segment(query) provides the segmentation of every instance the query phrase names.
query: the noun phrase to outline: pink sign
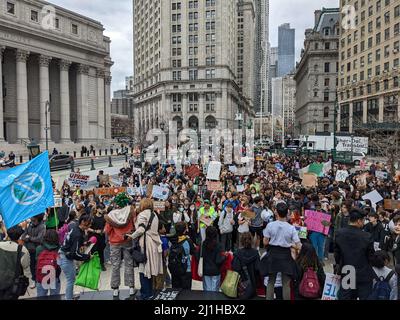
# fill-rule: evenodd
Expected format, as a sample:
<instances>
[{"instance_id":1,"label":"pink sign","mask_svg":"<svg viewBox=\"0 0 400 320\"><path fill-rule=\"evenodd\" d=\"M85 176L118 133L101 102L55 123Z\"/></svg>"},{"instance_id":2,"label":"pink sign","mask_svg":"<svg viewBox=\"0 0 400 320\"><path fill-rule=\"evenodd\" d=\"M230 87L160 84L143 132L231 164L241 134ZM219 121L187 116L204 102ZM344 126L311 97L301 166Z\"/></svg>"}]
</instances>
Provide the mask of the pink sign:
<instances>
[{"instance_id":1,"label":"pink sign","mask_svg":"<svg viewBox=\"0 0 400 320\"><path fill-rule=\"evenodd\" d=\"M330 227L328 226L324 226L323 223L325 221L330 224L331 216L327 214L320 212L308 210L306 210L305 213L305 223L307 227L308 230L311 231L322 233L328 236Z\"/></svg>"}]
</instances>

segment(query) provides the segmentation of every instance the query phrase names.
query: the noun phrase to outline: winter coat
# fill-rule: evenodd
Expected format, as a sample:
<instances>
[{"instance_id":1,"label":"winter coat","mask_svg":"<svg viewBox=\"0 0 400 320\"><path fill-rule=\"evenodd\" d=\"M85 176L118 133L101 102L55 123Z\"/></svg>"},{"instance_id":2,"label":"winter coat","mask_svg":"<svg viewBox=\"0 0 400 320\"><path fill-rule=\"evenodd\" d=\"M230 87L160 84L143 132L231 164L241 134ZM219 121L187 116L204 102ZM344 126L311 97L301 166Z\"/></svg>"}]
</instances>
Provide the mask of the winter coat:
<instances>
[{"instance_id":1,"label":"winter coat","mask_svg":"<svg viewBox=\"0 0 400 320\"><path fill-rule=\"evenodd\" d=\"M243 279L248 280L245 273L243 266L247 266L249 277L254 289L254 294L256 291L258 280L260 276L259 271L260 260L260 256L257 250L253 249L247 249L243 248L235 252L232 264L232 269L240 274L242 280Z\"/></svg>"},{"instance_id":2,"label":"winter coat","mask_svg":"<svg viewBox=\"0 0 400 320\"><path fill-rule=\"evenodd\" d=\"M21 238L24 242L25 246L28 250L31 253L35 253L38 246L42 244L43 239L46 232L46 227L44 223L42 222L37 225L35 225L31 222L23 234ZM26 237L29 236L28 238Z\"/></svg>"},{"instance_id":3,"label":"winter coat","mask_svg":"<svg viewBox=\"0 0 400 320\"><path fill-rule=\"evenodd\" d=\"M109 215L105 215L104 218L106 222L105 228L105 232L108 236L109 242L112 245L118 245L127 243L132 240L124 236L133 232L134 228L134 223L132 214L128 212L128 217L124 221L122 225L118 223Z\"/></svg>"}]
</instances>

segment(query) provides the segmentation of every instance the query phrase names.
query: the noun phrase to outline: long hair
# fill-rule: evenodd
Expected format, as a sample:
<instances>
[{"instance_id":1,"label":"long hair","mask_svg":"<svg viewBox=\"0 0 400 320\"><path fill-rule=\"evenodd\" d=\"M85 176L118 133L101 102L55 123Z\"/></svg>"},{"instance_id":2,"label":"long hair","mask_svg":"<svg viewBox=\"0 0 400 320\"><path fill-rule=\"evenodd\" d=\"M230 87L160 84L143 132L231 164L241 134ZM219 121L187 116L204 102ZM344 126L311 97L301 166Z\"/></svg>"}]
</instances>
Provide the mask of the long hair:
<instances>
[{"instance_id":1,"label":"long hair","mask_svg":"<svg viewBox=\"0 0 400 320\"><path fill-rule=\"evenodd\" d=\"M317 256L315 248L309 243L304 243L302 246L300 253L297 259L297 262L304 271L307 268L313 268L316 272L318 268L318 256Z\"/></svg>"},{"instance_id":2,"label":"long hair","mask_svg":"<svg viewBox=\"0 0 400 320\"><path fill-rule=\"evenodd\" d=\"M204 244L207 250L211 251L214 250L217 244L218 238L218 232L216 228L212 226L209 226L206 230L206 240L205 238Z\"/></svg>"}]
</instances>

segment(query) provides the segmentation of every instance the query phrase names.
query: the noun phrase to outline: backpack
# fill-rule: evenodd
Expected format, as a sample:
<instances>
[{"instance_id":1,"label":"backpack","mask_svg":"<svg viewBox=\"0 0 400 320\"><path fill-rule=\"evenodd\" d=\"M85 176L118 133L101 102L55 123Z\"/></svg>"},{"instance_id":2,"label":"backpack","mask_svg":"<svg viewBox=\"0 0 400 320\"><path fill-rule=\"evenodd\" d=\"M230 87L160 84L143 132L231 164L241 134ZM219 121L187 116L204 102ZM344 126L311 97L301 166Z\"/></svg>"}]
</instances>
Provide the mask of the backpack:
<instances>
[{"instance_id":1,"label":"backpack","mask_svg":"<svg viewBox=\"0 0 400 320\"><path fill-rule=\"evenodd\" d=\"M304 274L299 287L299 293L302 297L307 298L315 299L320 297L320 294L321 286L320 286L317 274L312 268L308 268Z\"/></svg>"},{"instance_id":2,"label":"backpack","mask_svg":"<svg viewBox=\"0 0 400 320\"><path fill-rule=\"evenodd\" d=\"M373 288L368 300L390 300L391 286L390 288L389 282L395 273L395 271L391 271L386 278L380 277L379 277L375 274L374 279L375 277L376 282Z\"/></svg>"},{"instance_id":3,"label":"backpack","mask_svg":"<svg viewBox=\"0 0 400 320\"><path fill-rule=\"evenodd\" d=\"M49 274L50 274L49 270L47 268L43 270L44 267L51 266L53 267L55 271L58 269L57 258L58 260L58 252L54 250L43 250L39 255L37 259L36 270L36 281L40 283L42 283L43 278Z\"/></svg>"},{"instance_id":4,"label":"backpack","mask_svg":"<svg viewBox=\"0 0 400 320\"><path fill-rule=\"evenodd\" d=\"M177 276L181 276L185 274L187 270L187 257L185 257L185 251L183 245L187 240L186 240L179 243L175 243L171 246L168 259L168 268L171 274L172 275Z\"/></svg>"}]
</instances>

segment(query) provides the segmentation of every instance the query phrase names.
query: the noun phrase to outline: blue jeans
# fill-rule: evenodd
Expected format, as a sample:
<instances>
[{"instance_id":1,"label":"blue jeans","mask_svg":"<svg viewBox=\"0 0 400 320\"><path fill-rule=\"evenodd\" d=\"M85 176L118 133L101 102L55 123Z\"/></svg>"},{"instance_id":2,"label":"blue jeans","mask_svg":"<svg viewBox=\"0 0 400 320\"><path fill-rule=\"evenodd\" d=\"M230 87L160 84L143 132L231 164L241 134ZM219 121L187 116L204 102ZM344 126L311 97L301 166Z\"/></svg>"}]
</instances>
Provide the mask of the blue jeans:
<instances>
[{"instance_id":1,"label":"blue jeans","mask_svg":"<svg viewBox=\"0 0 400 320\"><path fill-rule=\"evenodd\" d=\"M203 279L203 289L204 291L213 292L219 292L220 286L220 280L221 276L219 275L217 276L204 276Z\"/></svg>"},{"instance_id":2,"label":"blue jeans","mask_svg":"<svg viewBox=\"0 0 400 320\"><path fill-rule=\"evenodd\" d=\"M65 299L68 300L72 300L73 298L74 286L76 274L76 270L74 260L71 260L67 259L63 253L60 253L60 257L58 263L65 275L66 279L66 288Z\"/></svg>"},{"instance_id":3,"label":"blue jeans","mask_svg":"<svg viewBox=\"0 0 400 320\"><path fill-rule=\"evenodd\" d=\"M152 281L153 280L148 278L142 273L140 273L140 278L141 290L140 288L141 297L143 300L147 300L153 296Z\"/></svg>"},{"instance_id":4,"label":"blue jeans","mask_svg":"<svg viewBox=\"0 0 400 320\"><path fill-rule=\"evenodd\" d=\"M319 260L323 261L324 257L325 244L325 240L326 236L324 234L317 232L312 232L310 235L310 240L312 244L316 251Z\"/></svg>"},{"instance_id":5,"label":"blue jeans","mask_svg":"<svg viewBox=\"0 0 400 320\"><path fill-rule=\"evenodd\" d=\"M60 295L61 285L60 279L56 279L56 288L54 289L44 289L41 283L37 282L36 285L37 293L37 297L44 297L49 295L51 296L56 295ZM49 293L50 291L50 295Z\"/></svg>"}]
</instances>

